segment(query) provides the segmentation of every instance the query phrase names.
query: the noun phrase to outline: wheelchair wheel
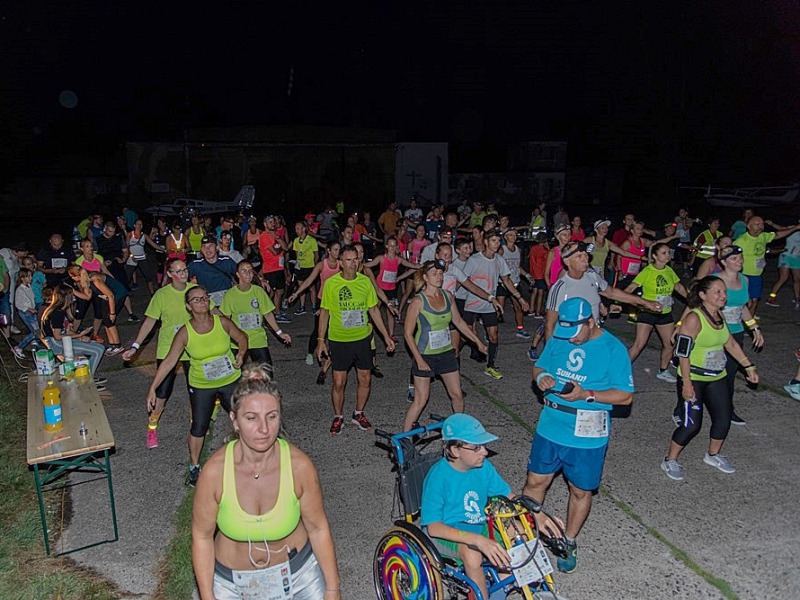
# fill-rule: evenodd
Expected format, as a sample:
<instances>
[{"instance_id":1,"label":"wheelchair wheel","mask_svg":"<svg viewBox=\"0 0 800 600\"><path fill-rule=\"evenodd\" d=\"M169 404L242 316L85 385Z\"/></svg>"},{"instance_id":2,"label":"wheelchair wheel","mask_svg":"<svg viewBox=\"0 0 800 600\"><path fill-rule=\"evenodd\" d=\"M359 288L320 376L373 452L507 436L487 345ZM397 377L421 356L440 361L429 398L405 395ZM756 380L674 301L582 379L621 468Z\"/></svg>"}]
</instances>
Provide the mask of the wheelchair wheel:
<instances>
[{"instance_id":1,"label":"wheelchair wheel","mask_svg":"<svg viewBox=\"0 0 800 600\"><path fill-rule=\"evenodd\" d=\"M377 546L373 562L373 571L375 588L378 600L442 600L443 596L441 577L424 547L409 531L399 527L393 527L382 537Z\"/></svg>"}]
</instances>

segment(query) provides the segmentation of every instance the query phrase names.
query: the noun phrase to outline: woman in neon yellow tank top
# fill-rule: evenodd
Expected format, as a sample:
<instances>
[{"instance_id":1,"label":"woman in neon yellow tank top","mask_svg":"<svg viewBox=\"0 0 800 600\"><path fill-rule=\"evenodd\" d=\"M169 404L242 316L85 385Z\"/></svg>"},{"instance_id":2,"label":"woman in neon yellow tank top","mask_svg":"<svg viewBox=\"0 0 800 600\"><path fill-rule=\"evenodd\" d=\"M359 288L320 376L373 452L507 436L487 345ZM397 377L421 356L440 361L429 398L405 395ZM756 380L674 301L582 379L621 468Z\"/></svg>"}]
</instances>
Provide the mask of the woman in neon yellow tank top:
<instances>
[{"instance_id":1,"label":"woman in neon yellow tank top","mask_svg":"<svg viewBox=\"0 0 800 600\"><path fill-rule=\"evenodd\" d=\"M210 299L206 290L201 285L187 288L185 295L185 308L191 315L190 320L176 331L168 353L159 366L147 395L148 411L157 407L157 392L160 385L175 368L185 350L189 358L189 372L188 377L191 412L191 427L188 439L190 462L186 484L194 488L200 473L199 460L217 397L226 411L230 412L230 400L241 373L240 368L248 350L248 336L226 317L212 314L210 310ZM231 339L239 347L235 358L231 350Z\"/></svg>"},{"instance_id":2,"label":"woman in neon yellow tank top","mask_svg":"<svg viewBox=\"0 0 800 600\"><path fill-rule=\"evenodd\" d=\"M726 377L726 351L745 369L747 381L756 384L760 380L756 369L746 356L741 347L730 334L722 311L727 304L727 292L725 283L717 277L709 276L694 284L686 301L691 310L684 318L676 344L676 354L679 359L679 380L677 384L678 399L675 412L677 428L673 434L667 455L660 466L672 480L683 480L683 471L677 460L684 448L699 432L702 426L703 406L707 407L712 420L708 449L703 460L707 464L725 473L735 473L735 468L721 452L731 423L732 401ZM678 351L688 337L688 353Z\"/></svg>"},{"instance_id":3,"label":"woman in neon yellow tank top","mask_svg":"<svg viewBox=\"0 0 800 600\"><path fill-rule=\"evenodd\" d=\"M414 396L404 419L404 431L411 430L428 402L430 394L430 385L433 378L440 376L450 397L453 412L464 412L464 403L461 385L459 365L450 337L451 323L485 355L486 346L461 317L451 292L441 290L447 264L441 260L426 261L414 275L414 287L417 293L408 308L404 328L404 337L412 356L412 370L414 389Z\"/></svg>"},{"instance_id":4,"label":"woman in neon yellow tank top","mask_svg":"<svg viewBox=\"0 0 800 600\"><path fill-rule=\"evenodd\" d=\"M248 363L232 399L231 421L238 438L215 452L207 462L198 483L194 502L192 528L192 549L193 565L201 599L215 598L219 600L241 598L240 589L247 588L256 597L284 597L296 600L337 600L341 598L339 576L335 548L325 511L317 471L307 455L281 437L281 394L263 366ZM280 571L290 569L291 590L284 596L267 595L283 589L285 575Z\"/></svg>"}]
</instances>

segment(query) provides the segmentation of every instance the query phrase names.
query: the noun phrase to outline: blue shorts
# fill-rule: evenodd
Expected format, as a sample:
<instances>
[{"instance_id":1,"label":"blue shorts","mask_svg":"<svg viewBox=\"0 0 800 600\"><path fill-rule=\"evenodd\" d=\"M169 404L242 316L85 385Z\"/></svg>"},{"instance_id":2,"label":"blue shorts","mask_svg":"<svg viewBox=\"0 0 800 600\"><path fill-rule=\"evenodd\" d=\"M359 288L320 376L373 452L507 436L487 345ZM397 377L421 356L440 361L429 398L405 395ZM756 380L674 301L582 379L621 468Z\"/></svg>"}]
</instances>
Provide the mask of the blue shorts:
<instances>
[{"instance_id":1,"label":"blue shorts","mask_svg":"<svg viewBox=\"0 0 800 600\"><path fill-rule=\"evenodd\" d=\"M592 491L599 488L608 444L597 448L573 448L555 443L537 434L534 437L529 457L528 471L535 474L544 475L554 474L561 470L570 483L581 490Z\"/></svg>"},{"instance_id":2,"label":"blue shorts","mask_svg":"<svg viewBox=\"0 0 800 600\"><path fill-rule=\"evenodd\" d=\"M748 289L749 299L760 299L763 289L763 275L753 276L755 275L748 275L748 283L749 281Z\"/></svg>"}]
</instances>

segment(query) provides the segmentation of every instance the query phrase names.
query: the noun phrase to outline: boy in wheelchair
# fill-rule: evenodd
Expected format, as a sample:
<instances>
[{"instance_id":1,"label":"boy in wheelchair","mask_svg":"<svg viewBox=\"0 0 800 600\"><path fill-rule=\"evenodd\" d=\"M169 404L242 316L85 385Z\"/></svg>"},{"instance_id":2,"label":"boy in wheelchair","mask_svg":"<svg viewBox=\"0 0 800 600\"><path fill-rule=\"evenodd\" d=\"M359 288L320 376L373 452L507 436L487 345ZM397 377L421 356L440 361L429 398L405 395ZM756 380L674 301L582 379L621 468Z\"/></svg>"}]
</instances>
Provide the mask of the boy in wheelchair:
<instances>
[{"instance_id":1,"label":"boy in wheelchair","mask_svg":"<svg viewBox=\"0 0 800 600\"><path fill-rule=\"evenodd\" d=\"M500 438L488 432L478 420L464 413L456 413L445 419L442 428L442 437L445 442L444 457L433 465L425 478L423 486L420 522L443 556L461 559L466 575L479 586L484 598L489 598L487 585L482 566L485 558L497 568L508 568L512 560L502 545L488 537L489 533L484 508L489 498L496 495L512 496L511 489L488 458L487 444ZM542 512L532 514L538 526L547 535L558 538L562 535L558 525Z\"/></svg>"}]
</instances>

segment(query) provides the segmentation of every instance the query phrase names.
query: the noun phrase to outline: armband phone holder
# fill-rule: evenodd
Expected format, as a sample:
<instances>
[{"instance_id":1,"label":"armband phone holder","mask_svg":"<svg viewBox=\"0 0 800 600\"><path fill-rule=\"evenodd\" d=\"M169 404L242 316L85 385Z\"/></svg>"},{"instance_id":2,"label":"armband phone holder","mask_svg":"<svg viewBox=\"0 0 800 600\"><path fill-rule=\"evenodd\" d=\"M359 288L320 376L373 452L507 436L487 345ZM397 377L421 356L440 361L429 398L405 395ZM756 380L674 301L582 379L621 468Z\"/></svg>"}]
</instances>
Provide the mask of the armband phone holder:
<instances>
[{"instance_id":1,"label":"armband phone holder","mask_svg":"<svg viewBox=\"0 0 800 600\"><path fill-rule=\"evenodd\" d=\"M694 342L693 338L687 335L683 334L679 334L677 337L674 354L680 358L689 358L690 353L692 349Z\"/></svg>"}]
</instances>

